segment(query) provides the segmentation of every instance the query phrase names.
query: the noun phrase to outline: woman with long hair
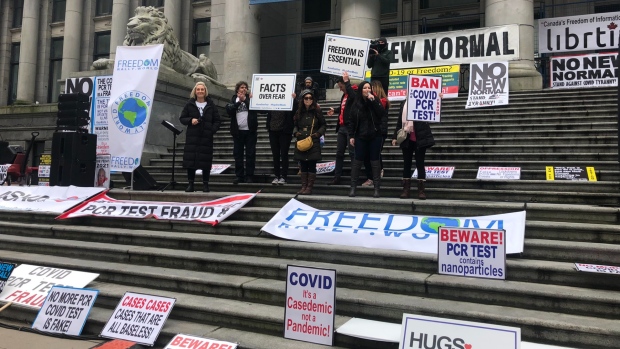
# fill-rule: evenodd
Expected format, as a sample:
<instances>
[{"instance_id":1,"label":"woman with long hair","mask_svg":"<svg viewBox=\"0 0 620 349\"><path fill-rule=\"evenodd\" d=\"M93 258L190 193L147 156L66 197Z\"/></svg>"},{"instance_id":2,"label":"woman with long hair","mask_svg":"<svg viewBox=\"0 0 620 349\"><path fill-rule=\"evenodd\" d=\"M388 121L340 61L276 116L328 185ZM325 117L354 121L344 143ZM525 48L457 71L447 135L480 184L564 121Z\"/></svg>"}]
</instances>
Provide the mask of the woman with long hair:
<instances>
[{"instance_id":1,"label":"woman with long hair","mask_svg":"<svg viewBox=\"0 0 620 349\"><path fill-rule=\"evenodd\" d=\"M373 94L379 99L381 104L386 111L386 116L388 112L391 104L390 103L380 80L374 80L370 82ZM373 179L371 166L368 154L364 160L365 173L367 180L361 186L369 186L373 185ZM381 126L382 141L381 146L381 153L382 153L385 142L388 136L388 118L386 117L382 123ZM383 178L384 172L384 166L382 156L380 157L381 171L381 178Z\"/></svg>"},{"instance_id":2,"label":"woman with long hair","mask_svg":"<svg viewBox=\"0 0 620 349\"><path fill-rule=\"evenodd\" d=\"M294 124L294 134L298 142L309 137L312 139L312 145L308 150L302 151L296 145L294 156L295 160L299 161L302 186L298 194L305 195L311 195L316 178L316 163L321 160L321 156L320 137L324 135L326 131L326 122L312 90L303 90L300 95L299 105L293 120Z\"/></svg>"}]
</instances>

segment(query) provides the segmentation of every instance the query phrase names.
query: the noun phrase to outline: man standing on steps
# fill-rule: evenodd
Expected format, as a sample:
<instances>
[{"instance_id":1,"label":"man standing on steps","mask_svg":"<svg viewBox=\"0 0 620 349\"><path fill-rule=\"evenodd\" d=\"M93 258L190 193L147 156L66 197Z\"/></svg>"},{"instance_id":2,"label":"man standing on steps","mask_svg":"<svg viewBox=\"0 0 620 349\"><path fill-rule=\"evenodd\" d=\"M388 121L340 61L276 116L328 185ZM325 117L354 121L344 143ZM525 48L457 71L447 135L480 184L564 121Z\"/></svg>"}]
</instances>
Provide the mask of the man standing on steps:
<instances>
[{"instance_id":1,"label":"man standing on steps","mask_svg":"<svg viewBox=\"0 0 620 349\"><path fill-rule=\"evenodd\" d=\"M235 87L235 95L233 95L230 102L226 106L227 113L231 119L230 128L230 132L233 137L234 146L233 149L233 154L235 161L235 173L236 177L233 181L233 184L244 183L252 183L254 174L255 166L257 135L258 124L257 111L250 110L249 105L250 101L250 97L248 93L248 84L244 81L239 81ZM246 165L244 168L244 150L246 157Z\"/></svg>"},{"instance_id":2,"label":"man standing on steps","mask_svg":"<svg viewBox=\"0 0 620 349\"><path fill-rule=\"evenodd\" d=\"M371 81L379 80L386 94L389 95L388 91L390 68L391 61L393 60L394 56L393 52L389 50L386 38L384 37L378 39L376 45L371 45L367 62L368 68L371 68Z\"/></svg>"},{"instance_id":3,"label":"man standing on steps","mask_svg":"<svg viewBox=\"0 0 620 349\"><path fill-rule=\"evenodd\" d=\"M349 117L350 108L355 97L356 84L353 87L350 83L348 73L344 72L342 77L338 78L337 83L340 89L343 93L339 107L329 109L327 113L328 116L338 115L338 122L336 127L337 141L337 146L335 172L333 180L328 185L335 185L339 184L341 179L345 156L345 150L348 149L349 156L353 160L353 148L349 143L349 138L347 128L347 124Z\"/></svg>"}]
</instances>

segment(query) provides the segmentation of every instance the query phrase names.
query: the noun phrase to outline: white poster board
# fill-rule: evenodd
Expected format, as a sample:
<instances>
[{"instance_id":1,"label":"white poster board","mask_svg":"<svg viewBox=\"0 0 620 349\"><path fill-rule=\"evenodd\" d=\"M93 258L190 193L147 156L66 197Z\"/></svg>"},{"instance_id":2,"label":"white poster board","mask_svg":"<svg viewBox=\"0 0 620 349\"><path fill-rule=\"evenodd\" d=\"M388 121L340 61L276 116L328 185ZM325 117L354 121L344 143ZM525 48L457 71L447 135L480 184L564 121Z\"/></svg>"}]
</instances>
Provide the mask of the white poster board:
<instances>
[{"instance_id":1,"label":"white poster board","mask_svg":"<svg viewBox=\"0 0 620 349\"><path fill-rule=\"evenodd\" d=\"M409 75L408 80L407 116L407 120L413 121L440 122L441 112L441 100L440 95L442 92L442 78L435 76Z\"/></svg>"},{"instance_id":2,"label":"white poster board","mask_svg":"<svg viewBox=\"0 0 620 349\"><path fill-rule=\"evenodd\" d=\"M336 290L336 270L322 269L287 265L287 272L284 339L285 338L332 346L334 341L334 329Z\"/></svg>"},{"instance_id":3,"label":"white poster board","mask_svg":"<svg viewBox=\"0 0 620 349\"><path fill-rule=\"evenodd\" d=\"M2 164L4 165L0 165L0 184L3 184L5 181L7 177L8 168L12 165L10 164Z\"/></svg>"},{"instance_id":4,"label":"white poster board","mask_svg":"<svg viewBox=\"0 0 620 349\"><path fill-rule=\"evenodd\" d=\"M607 13L595 13L575 16L538 19L538 39L539 43L538 48L539 53L549 53L587 51L617 49L620 36L620 12L611 12Z\"/></svg>"},{"instance_id":5,"label":"white poster board","mask_svg":"<svg viewBox=\"0 0 620 349\"><path fill-rule=\"evenodd\" d=\"M292 111L294 101L292 95L295 91L296 74L254 74L252 78L250 109L255 110L266 110L264 111L279 110Z\"/></svg>"},{"instance_id":6,"label":"white poster board","mask_svg":"<svg viewBox=\"0 0 620 349\"><path fill-rule=\"evenodd\" d=\"M613 266L601 265L591 264L575 263L575 266L578 271L587 272L601 273L606 274L615 274L620 275L620 266Z\"/></svg>"},{"instance_id":7,"label":"white poster board","mask_svg":"<svg viewBox=\"0 0 620 349\"><path fill-rule=\"evenodd\" d=\"M466 105L466 109L504 105L509 105L509 95L508 62L494 62L490 63L471 63L470 68L469 95Z\"/></svg>"},{"instance_id":8,"label":"white poster board","mask_svg":"<svg viewBox=\"0 0 620 349\"><path fill-rule=\"evenodd\" d=\"M238 344L229 342L206 338L183 334L177 334L163 349L189 349L193 348L200 349L208 349L212 348L217 349L237 349Z\"/></svg>"},{"instance_id":9,"label":"white poster board","mask_svg":"<svg viewBox=\"0 0 620 349\"><path fill-rule=\"evenodd\" d=\"M429 166L425 166L426 179L451 179L454 173L455 167L445 167ZM412 178L418 178L418 172L416 167L412 175Z\"/></svg>"},{"instance_id":10,"label":"white poster board","mask_svg":"<svg viewBox=\"0 0 620 349\"><path fill-rule=\"evenodd\" d=\"M519 180L521 168L519 167L487 167L481 166L478 170L476 179L483 180Z\"/></svg>"},{"instance_id":11,"label":"white poster board","mask_svg":"<svg viewBox=\"0 0 620 349\"><path fill-rule=\"evenodd\" d=\"M618 78L615 67L619 64L617 51L612 53L604 53L555 57L551 57L550 70L550 89L557 89L586 88L605 87L614 87L618 86Z\"/></svg>"},{"instance_id":12,"label":"white poster board","mask_svg":"<svg viewBox=\"0 0 620 349\"><path fill-rule=\"evenodd\" d=\"M177 299L129 292L126 292L120 300L110 318L102 330L100 335L101 337L125 340L152 346L155 342L168 317Z\"/></svg>"},{"instance_id":13,"label":"white poster board","mask_svg":"<svg viewBox=\"0 0 620 349\"><path fill-rule=\"evenodd\" d=\"M210 175L218 174L222 174L225 170L229 168L231 166L228 164L212 164ZM202 175L203 171L200 169L199 169L195 171L197 175Z\"/></svg>"},{"instance_id":14,"label":"white poster board","mask_svg":"<svg viewBox=\"0 0 620 349\"><path fill-rule=\"evenodd\" d=\"M335 169L335 161L330 161L332 162L327 162L317 163L316 166L316 174L324 174L333 172Z\"/></svg>"},{"instance_id":15,"label":"white poster board","mask_svg":"<svg viewBox=\"0 0 620 349\"><path fill-rule=\"evenodd\" d=\"M321 64L320 72L339 76L346 71L351 78L364 79L364 74L366 66L370 44L370 40L368 39L338 35L326 33L325 37L323 53Z\"/></svg>"},{"instance_id":16,"label":"white poster board","mask_svg":"<svg viewBox=\"0 0 620 349\"><path fill-rule=\"evenodd\" d=\"M95 78L94 91L91 112L91 120L92 124L91 133L96 134L97 136L97 141L96 154L110 154L109 137L109 126L108 121L110 110L108 107L110 99L112 86L113 76L98 76Z\"/></svg>"},{"instance_id":17,"label":"white poster board","mask_svg":"<svg viewBox=\"0 0 620 349\"><path fill-rule=\"evenodd\" d=\"M96 157L96 164L95 171L94 186L109 189L110 185L110 164L111 156L108 154L98 154Z\"/></svg>"},{"instance_id":18,"label":"white poster board","mask_svg":"<svg viewBox=\"0 0 620 349\"><path fill-rule=\"evenodd\" d=\"M45 301L33 323L31 328L51 333L58 333L75 336L79 336L81 333L99 292L98 290L54 286L50 291Z\"/></svg>"}]
</instances>

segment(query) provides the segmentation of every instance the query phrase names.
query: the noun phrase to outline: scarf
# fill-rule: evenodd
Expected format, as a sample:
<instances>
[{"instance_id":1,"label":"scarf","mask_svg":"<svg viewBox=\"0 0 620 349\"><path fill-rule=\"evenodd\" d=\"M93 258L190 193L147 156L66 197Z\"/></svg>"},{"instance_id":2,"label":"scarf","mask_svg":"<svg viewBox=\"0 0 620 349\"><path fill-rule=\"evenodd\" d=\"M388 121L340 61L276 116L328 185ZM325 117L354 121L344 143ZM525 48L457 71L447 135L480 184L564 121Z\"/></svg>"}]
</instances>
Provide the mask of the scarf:
<instances>
[{"instance_id":1,"label":"scarf","mask_svg":"<svg viewBox=\"0 0 620 349\"><path fill-rule=\"evenodd\" d=\"M413 133L414 131L414 122L412 121L407 120L407 102L405 101L403 108L402 116L401 121L402 119L402 128L409 134Z\"/></svg>"}]
</instances>

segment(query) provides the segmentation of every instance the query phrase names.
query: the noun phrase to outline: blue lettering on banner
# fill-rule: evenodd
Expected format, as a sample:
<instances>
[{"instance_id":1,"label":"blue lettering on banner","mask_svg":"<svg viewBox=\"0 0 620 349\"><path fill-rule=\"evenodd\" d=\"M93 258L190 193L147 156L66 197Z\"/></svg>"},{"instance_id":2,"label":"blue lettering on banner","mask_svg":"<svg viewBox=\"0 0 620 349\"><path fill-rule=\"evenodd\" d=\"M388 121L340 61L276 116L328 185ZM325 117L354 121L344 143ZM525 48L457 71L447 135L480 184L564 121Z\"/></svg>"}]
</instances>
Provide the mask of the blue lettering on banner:
<instances>
[{"instance_id":1,"label":"blue lettering on banner","mask_svg":"<svg viewBox=\"0 0 620 349\"><path fill-rule=\"evenodd\" d=\"M159 59L133 59L131 60L116 60L116 70L119 71L142 70L159 70Z\"/></svg>"},{"instance_id":2,"label":"blue lettering on banner","mask_svg":"<svg viewBox=\"0 0 620 349\"><path fill-rule=\"evenodd\" d=\"M309 286L313 288L331 289L333 285L333 281L331 277L324 275L316 275L303 273L291 272L289 280L291 285L299 285L303 287Z\"/></svg>"}]
</instances>

